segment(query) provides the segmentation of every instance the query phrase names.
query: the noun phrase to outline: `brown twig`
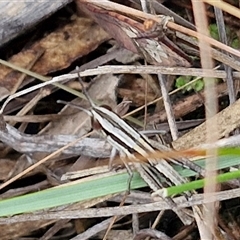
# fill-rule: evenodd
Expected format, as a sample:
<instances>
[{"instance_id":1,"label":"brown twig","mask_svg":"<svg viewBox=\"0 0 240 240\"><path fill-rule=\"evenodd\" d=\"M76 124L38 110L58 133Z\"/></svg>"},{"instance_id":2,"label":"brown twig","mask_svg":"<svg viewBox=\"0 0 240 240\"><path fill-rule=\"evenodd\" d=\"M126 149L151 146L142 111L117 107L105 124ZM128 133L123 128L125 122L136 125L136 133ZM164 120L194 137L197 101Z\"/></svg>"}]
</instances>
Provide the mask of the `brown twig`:
<instances>
[{"instance_id":1,"label":"brown twig","mask_svg":"<svg viewBox=\"0 0 240 240\"><path fill-rule=\"evenodd\" d=\"M54 212L48 212L44 211L33 214L26 214L18 215L7 218L0 218L0 224L10 224L18 222L33 221L41 220L60 219L58 218L65 219L92 218L97 217L111 217L115 215L119 216L124 215L127 213L129 214L138 213L151 212L169 209L169 204L159 198L156 198L154 203L149 203L143 204L133 205L118 207L112 207L96 208L67 210ZM187 200L184 196L174 198L174 202L175 201L179 209L203 204L212 202L216 200L221 201L239 197L240 195L240 188L217 192L216 194L208 194L208 198L204 198L202 194L195 194L192 198Z\"/></svg>"}]
</instances>

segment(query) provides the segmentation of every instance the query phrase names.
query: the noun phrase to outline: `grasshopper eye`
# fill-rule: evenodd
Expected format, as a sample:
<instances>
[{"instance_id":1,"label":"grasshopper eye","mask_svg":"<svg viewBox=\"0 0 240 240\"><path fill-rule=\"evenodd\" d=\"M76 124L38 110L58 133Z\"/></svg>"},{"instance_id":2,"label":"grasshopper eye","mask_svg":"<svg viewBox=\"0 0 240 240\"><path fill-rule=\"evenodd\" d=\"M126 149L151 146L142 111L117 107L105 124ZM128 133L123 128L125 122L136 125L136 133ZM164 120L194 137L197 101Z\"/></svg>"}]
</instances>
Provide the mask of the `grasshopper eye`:
<instances>
[{"instance_id":1,"label":"grasshopper eye","mask_svg":"<svg viewBox=\"0 0 240 240\"><path fill-rule=\"evenodd\" d=\"M89 116L93 116L92 115L91 111L87 110L88 109L82 108L82 107L77 105L77 104L71 102L67 102L62 100L57 100L57 104L58 103L70 106L71 107L81 110L88 114Z\"/></svg>"}]
</instances>

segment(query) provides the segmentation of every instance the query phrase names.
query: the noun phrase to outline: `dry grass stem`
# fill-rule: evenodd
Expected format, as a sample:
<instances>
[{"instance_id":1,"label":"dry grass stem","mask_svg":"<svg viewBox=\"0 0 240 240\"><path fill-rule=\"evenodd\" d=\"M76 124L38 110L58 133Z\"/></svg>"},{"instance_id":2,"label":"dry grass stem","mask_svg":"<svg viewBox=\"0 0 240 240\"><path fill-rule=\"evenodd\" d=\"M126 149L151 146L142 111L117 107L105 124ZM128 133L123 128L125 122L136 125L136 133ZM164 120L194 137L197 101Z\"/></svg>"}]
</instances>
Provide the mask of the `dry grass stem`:
<instances>
[{"instance_id":1,"label":"dry grass stem","mask_svg":"<svg viewBox=\"0 0 240 240\"><path fill-rule=\"evenodd\" d=\"M203 219L205 226L202 225L202 228L199 228L200 233L202 239L212 239L212 234L215 238L215 232L217 227L216 218L216 203L215 202L204 205L203 210ZM213 193L217 191L217 186L216 181L217 180L213 181L213 176L216 176L217 157L217 151L213 149L207 151L207 155L213 156L211 158L207 159L205 168L206 172L205 179L206 177L206 182L204 188L205 197L209 193ZM215 78L204 78L205 88L205 112L207 120L213 117L217 112L217 98L215 86ZM205 6L203 2L199 1L192 1L195 22L198 32L204 35L208 35L208 25L206 15ZM204 69L210 68L211 70L214 66L213 65L210 45L206 43L202 37L199 37L199 45L201 60L201 64ZM206 142L211 143L218 139L218 135L217 122L209 124L207 121L206 126ZM199 227L200 227L201 218L197 222Z\"/></svg>"}]
</instances>

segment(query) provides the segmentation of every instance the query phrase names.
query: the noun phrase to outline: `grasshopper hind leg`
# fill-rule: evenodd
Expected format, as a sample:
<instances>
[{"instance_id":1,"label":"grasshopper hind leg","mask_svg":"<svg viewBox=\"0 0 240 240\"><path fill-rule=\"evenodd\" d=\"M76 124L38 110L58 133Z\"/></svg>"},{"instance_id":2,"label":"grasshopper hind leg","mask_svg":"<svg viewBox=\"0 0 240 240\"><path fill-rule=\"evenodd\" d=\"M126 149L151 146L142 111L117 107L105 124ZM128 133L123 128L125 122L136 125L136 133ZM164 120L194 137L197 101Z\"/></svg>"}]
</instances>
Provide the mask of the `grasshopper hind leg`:
<instances>
[{"instance_id":1,"label":"grasshopper hind leg","mask_svg":"<svg viewBox=\"0 0 240 240\"><path fill-rule=\"evenodd\" d=\"M128 190L127 188L127 193L130 194L131 188L131 184L133 177L133 171L129 168L127 168L127 173L128 171L129 177L127 182Z\"/></svg>"},{"instance_id":2,"label":"grasshopper hind leg","mask_svg":"<svg viewBox=\"0 0 240 240\"><path fill-rule=\"evenodd\" d=\"M129 164L125 161L126 157L125 154L121 154L120 152L120 157L123 163L126 168L127 172L129 176L127 183L127 189L126 193L127 195L130 194L131 188L131 184L133 177L133 172Z\"/></svg>"},{"instance_id":3,"label":"grasshopper hind leg","mask_svg":"<svg viewBox=\"0 0 240 240\"><path fill-rule=\"evenodd\" d=\"M117 150L114 146L111 151L109 161L109 165L108 163L109 170L112 170L114 168L113 165L113 161L117 154Z\"/></svg>"},{"instance_id":4,"label":"grasshopper hind leg","mask_svg":"<svg viewBox=\"0 0 240 240\"><path fill-rule=\"evenodd\" d=\"M120 157L122 162L126 168L127 172L129 176L127 183L127 188L126 195L130 194L131 187L131 183L133 178L133 172L128 163L124 160L126 156L124 153L120 152L119 151ZM115 166L113 165L113 161L117 154L118 151L114 146L111 151L111 153L109 161L109 166L108 164L109 170L111 170L115 169Z\"/></svg>"}]
</instances>

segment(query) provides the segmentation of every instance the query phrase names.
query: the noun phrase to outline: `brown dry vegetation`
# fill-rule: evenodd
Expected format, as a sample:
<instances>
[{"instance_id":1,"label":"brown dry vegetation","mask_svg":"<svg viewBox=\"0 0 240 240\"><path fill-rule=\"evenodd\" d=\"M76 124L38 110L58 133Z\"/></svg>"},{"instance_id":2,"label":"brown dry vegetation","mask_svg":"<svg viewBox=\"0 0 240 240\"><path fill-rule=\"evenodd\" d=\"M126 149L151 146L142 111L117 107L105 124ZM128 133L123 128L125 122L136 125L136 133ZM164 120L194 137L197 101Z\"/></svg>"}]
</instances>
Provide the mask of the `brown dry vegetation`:
<instances>
[{"instance_id":1,"label":"brown dry vegetation","mask_svg":"<svg viewBox=\"0 0 240 240\"><path fill-rule=\"evenodd\" d=\"M214 29L218 18L218 26L226 30L227 43L213 42L205 37L204 48L199 47L196 38L194 20L200 12L193 12L191 1L146 1L149 15L138 15L132 9L137 9L144 14L138 1L110 1L107 11L103 6L98 6L96 1L77 0L63 7L49 17L22 33L16 31L16 37L1 45L1 58L15 66L0 65L0 96L1 104L12 94L40 83L40 76L56 77L70 73L75 73L78 65L84 81L84 86L93 100L108 105L119 113L128 123L139 131L156 129L165 131L164 135L153 134L149 137L156 141L163 141L166 146L181 150L198 147L207 141L214 142L220 139L239 134L240 118L240 103L238 99L240 70L239 57L240 38L239 19L228 13L227 8L222 12L206 4L206 15L209 28ZM74 181L68 178L71 173L87 171L90 176L95 167L113 174L117 169L107 171L111 147L103 138L95 133L91 135L92 142L88 142L84 139L49 159L44 158L92 130L90 118L80 110L58 104L57 100L71 101L88 109L90 103L70 93L69 89L81 91L81 86L76 78L61 82L67 89L57 86L49 85L15 98L8 103L4 109L0 121L0 182L0 199L8 199L47 189ZM152 190L148 187L132 190L125 200L124 192L103 196L86 201L30 213L0 218L0 239L103 239L107 228L109 231L105 239L199 239L205 235L214 239L240 239L239 218L239 195L229 196L222 201L216 196L212 214L202 214L205 208L209 210L212 206L192 202L192 198L184 198L184 202L191 202L188 212L192 215L189 224L184 224L169 206L164 208L162 200L151 195ZM205 87L212 78L218 79L210 90L214 98L212 102L216 102L217 112L213 113L209 105L209 96L201 85L205 80ZM168 21L164 30L156 21L156 14L168 15L170 9L175 22ZM225 184L214 186L216 191L238 190L238 181L233 180ZM198 83L200 87L180 88L178 81L187 81L185 76L190 76L192 81L199 76ZM155 40L155 48L152 56L148 52L150 40ZM86 217L74 217L63 215L64 211L82 214ZM201 194L210 190L206 188L193 193L195 197L204 198ZM115 2L130 7L129 13L119 9ZM211 65L204 67L203 56L209 57ZM18 66L31 71L24 73L13 68ZM134 28L132 40L125 32ZM122 211L116 219L111 218L117 211ZM235 1L228 1L233 6L240 8ZM210 55L204 52L205 48L210 47ZM87 218L86 209L93 209ZM211 35L217 36L217 30L212 30ZM159 47L163 54L159 60ZM116 209L119 205L130 207ZM49 213L54 213L54 217L47 217ZM210 139L217 132L216 139ZM159 201L159 208L153 206ZM31 170L23 171L33 165ZM20 13L16 6L15 13ZM33 72L40 75L34 77ZM211 120L205 119L214 116Z\"/></svg>"}]
</instances>

